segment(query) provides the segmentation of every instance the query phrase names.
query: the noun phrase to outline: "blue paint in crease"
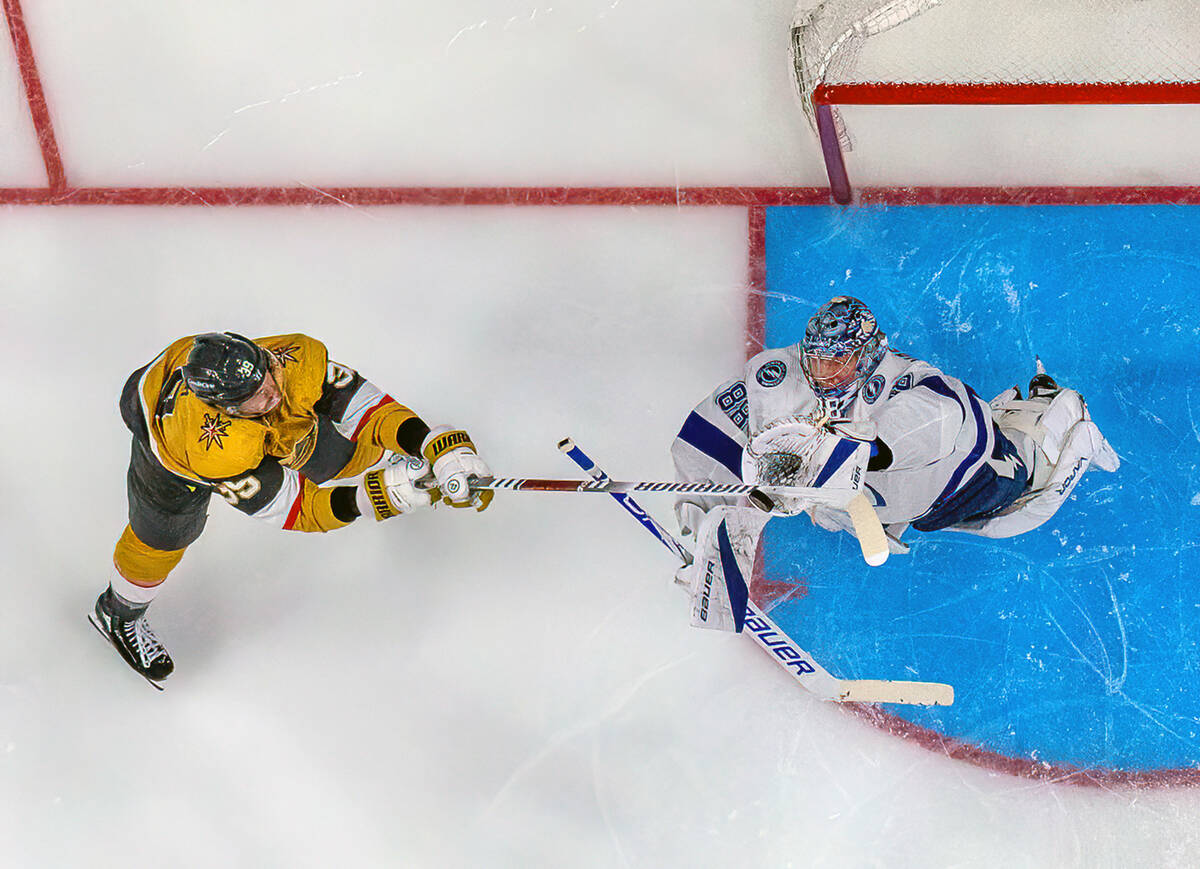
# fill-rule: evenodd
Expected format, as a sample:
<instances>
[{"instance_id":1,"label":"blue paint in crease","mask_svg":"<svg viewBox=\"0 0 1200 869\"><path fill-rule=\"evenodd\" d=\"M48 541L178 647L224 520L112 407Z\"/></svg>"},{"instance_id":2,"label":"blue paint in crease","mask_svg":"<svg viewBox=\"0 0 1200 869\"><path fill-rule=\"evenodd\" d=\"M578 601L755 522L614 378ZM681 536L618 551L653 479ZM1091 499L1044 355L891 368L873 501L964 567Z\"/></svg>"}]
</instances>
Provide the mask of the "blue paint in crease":
<instances>
[{"instance_id":1,"label":"blue paint in crease","mask_svg":"<svg viewBox=\"0 0 1200 869\"><path fill-rule=\"evenodd\" d=\"M772 521L766 529L765 568L769 580L804 579L809 593L780 605L771 615L826 668L841 677L937 680L955 684L956 704L949 708L888 707L896 715L969 744L1010 757L1099 770L1152 771L1200 766L1200 226L1200 208L1171 206L927 207L768 208L766 345L796 343L815 308L834 294L854 295L870 305L893 347L925 359L989 398L1015 383L1026 388L1037 353L1060 383L1079 389L1124 464L1116 475L1091 470L1057 516L1038 530L1005 541L947 532L905 534L913 552L873 569L862 563L854 540L815 529L805 517Z\"/></svg>"}]
</instances>

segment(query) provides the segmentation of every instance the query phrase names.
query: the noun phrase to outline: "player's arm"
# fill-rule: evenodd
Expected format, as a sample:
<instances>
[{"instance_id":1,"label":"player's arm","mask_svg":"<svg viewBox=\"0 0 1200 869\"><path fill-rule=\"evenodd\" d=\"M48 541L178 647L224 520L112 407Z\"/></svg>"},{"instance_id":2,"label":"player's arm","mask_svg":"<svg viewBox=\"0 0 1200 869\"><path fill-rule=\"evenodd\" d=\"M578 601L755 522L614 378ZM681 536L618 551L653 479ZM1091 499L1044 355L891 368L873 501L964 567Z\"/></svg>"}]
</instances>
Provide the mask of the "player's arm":
<instances>
[{"instance_id":1,"label":"player's arm","mask_svg":"<svg viewBox=\"0 0 1200 869\"><path fill-rule=\"evenodd\" d=\"M747 395L744 381L739 379L724 382L688 414L671 446L671 455L677 480L740 483L743 452L748 424ZM694 535L706 512L717 506L734 503L739 499L716 496L684 495L676 500L675 511L682 533L686 538Z\"/></svg>"},{"instance_id":2,"label":"player's arm","mask_svg":"<svg viewBox=\"0 0 1200 869\"><path fill-rule=\"evenodd\" d=\"M310 532L326 532L348 525L362 515L371 515L379 521L433 505L439 493L417 483L430 477L428 464L422 459L400 459L384 468L368 472L360 484L352 486L319 486L295 470L281 465L278 460L268 457L252 471L213 483L217 493L240 511L280 529Z\"/></svg>"},{"instance_id":3,"label":"player's arm","mask_svg":"<svg viewBox=\"0 0 1200 869\"><path fill-rule=\"evenodd\" d=\"M872 446L872 456L867 470L907 470L929 466L951 455L964 429L966 418L962 402L946 385L950 378L938 377L939 382L926 386L919 385L898 395L881 408L875 417L877 436Z\"/></svg>"},{"instance_id":4,"label":"player's arm","mask_svg":"<svg viewBox=\"0 0 1200 869\"><path fill-rule=\"evenodd\" d=\"M489 490L474 492L469 487L470 477L492 477L491 470L478 455L475 445L465 430L445 425L431 427L411 409L401 404L352 369L330 361L325 387L315 410L329 416L340 433L353 441L405 456L421 458L428 462L438 487L446 502L456 507L474 506L477 510L486 509L494 493Z\"/></svg>"},{"instance_id":5,"label":"player's arm","mask_svg":"<svg viewBox=\"0 0 1200 869\"><path fill-rule=\"evenodd\" d=\"M353 369L330 360L321 396L314 408L317 413L328 416L339 433L351 441L413 456L419 455L424 438L429 434L430 428L414 411L396 401Z\"/></svg>"}]
</instances>

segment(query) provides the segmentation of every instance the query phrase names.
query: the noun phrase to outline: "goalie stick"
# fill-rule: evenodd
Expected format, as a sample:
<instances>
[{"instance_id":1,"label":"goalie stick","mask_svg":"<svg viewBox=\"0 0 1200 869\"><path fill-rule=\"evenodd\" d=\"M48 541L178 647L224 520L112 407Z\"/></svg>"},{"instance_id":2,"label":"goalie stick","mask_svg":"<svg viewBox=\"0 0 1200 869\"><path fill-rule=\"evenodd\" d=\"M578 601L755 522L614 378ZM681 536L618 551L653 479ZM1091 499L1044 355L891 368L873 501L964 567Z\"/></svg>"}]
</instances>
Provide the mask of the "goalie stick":
<instances>
[{"instance_id":1,"label":"goalie stick","mask_svg":"<svg viewBox=\"0 0 1200 869\"><path fill-rule=\"evenodd\" d=\"M633 492L646 492L746 496L759 508L768 511L774 506L770 496L801 498L817 503L830 505L846 511L850 516L865 561L872 566L882 565L887 559L889 551L886 535L872 506L862 491L827 487L801 487L673 481L614 481L604 475L589 481L566 479L481 477L471 479L470 485L473 490L496 490L552 492L623 494Z\"/></svg>"},{"instance_id":2,"label":"goalie stick","mask_svg":"<svg viewBox=\"0 0 1200 869\"><path fill-rule=\"evenodd\" d=\"M852 680L836 678L813 660L810 655L798 646L752 601L748 600L746 606L745 627L757 643L777 660L803 688L821 699L838 702L893 703L912 705L952 705L954 698L953 687L945 683L884 680ZM609 490L609 494L649 532L685 564L691 564L694 556L674 536L651 517L627 493ZM568 438L564 438L557 447L598 483L605 483L610 478Z\"/></svg>"}]
</instances>

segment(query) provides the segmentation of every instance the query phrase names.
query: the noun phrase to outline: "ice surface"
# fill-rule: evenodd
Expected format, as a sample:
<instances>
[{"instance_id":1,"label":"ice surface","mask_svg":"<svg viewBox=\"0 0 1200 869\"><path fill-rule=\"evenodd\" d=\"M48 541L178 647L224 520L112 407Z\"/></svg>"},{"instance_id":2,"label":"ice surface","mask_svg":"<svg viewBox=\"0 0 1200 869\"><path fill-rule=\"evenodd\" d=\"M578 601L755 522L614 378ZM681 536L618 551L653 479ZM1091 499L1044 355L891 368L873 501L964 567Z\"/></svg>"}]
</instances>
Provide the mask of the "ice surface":
<instances>
[{"instance_id":1,"label":"ice surface","mask_svg":"<svg viewBox=\"0 0 1200 869\"><path fill-rule=\"evenodd\" d=\"M670 558L604 497L502 494L483 516L438 513L319 537L272 533L215 502L209 527L156 603L152 619L179 667L161 696L127 671L84 622L123 522L127 441L114 404L124 377L178 335L207 329L304 330L431 419L466 424L498 471L554 476L574 473L553 445L566 434L623 478L669 474L666 446L682 414L742 360L747 219L743 209L6 209L0 212L4 394L0 539L8 556L0 637L0 844L9 866L861 866L1192 866L1200 857L1195 792L1074 789L996 775L904 743L805 695L748 640L688 629L684 597L668 586ZM791 5L580 0L552 5L395 3L379 8L270 3L160 8L126 2L85 9L55 0L24 3L71 181L92 184L255 183L460 184L821 183L824 169L790 96L784 51ZM1191 118L1169 113L1154 178L1193 171ZM1098 149L1085 169L1069 151L1033 170L1109 173ZM665 503L646 502L665 521Z\"/></svg>"}]
</instances>

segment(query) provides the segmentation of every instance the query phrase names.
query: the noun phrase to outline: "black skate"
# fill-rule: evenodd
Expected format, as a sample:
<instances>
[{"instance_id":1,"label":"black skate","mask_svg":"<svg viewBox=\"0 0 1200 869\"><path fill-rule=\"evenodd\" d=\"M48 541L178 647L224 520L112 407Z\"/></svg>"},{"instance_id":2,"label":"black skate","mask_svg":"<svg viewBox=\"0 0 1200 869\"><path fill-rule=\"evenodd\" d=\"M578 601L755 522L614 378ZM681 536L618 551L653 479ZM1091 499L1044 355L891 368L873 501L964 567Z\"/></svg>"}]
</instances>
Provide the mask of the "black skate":
<instances>
[{"instance_id":1,"label":"black skate","mask_svg":"<svg viewBox=\"0 0 1200 869\"><path fill-rule=\"evenodd\" d=\"M1037 372L1029 384L1029 399L1042 398L1052 398L1062 390L1057 383L1050 375L1046 374L1039 358L1037 363Z\"/></svg>"},{"instance_id":2,"label":"black skate","mask_svg":"<svg viewBox=\"0 0 1200 869\"><path fill-rule=\"evenodd\" d=\"M145 617L145 607L137 608L116 597L109 588L97 598L94 614L89 614L89 621L113 646L128 664L158 690L163 690L159 682L167 678L173 671L173 661L150 627Z\"/></svg>"}]
</instances>

